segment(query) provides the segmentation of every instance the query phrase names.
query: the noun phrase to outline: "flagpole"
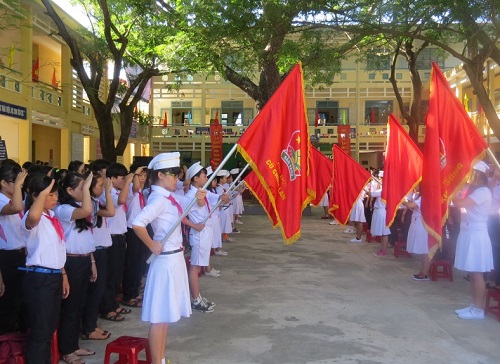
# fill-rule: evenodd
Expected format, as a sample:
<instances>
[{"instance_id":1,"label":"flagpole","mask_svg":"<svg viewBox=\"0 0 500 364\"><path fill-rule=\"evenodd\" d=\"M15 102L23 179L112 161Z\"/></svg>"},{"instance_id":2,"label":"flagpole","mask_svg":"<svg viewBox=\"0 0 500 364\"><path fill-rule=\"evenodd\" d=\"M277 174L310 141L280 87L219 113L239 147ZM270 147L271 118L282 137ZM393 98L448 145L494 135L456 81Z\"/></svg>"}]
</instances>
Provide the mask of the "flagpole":
<instances>
[{"instance_id":1,"label":"flagpole","mask_svg":"<svg viewBox=\"0 0 500 364\"><path fill-rule=\"evenodd\" d=\"M500 169L500 164L493 153L489 147L486 150L488 155L491 159L494 164L495 164L496 168Z\"/></svg>"},{"instance_id":2,"label":"flagpole","mask_svg":"<svg viewBox=\"0 0 500 364\"><path fill-rule=\"evenodd\" d=\"M248 169L249 165L248 163L240 172L236 179L235 179L229 187L228 191L226 193L232 192L232 190L236 189L235 185L239 180L245 171ZM205 219L202 223L204 224L211 216L216 209L221 205L222 201L222 199L219 199L219 200L210 213ZM239 187L239 183L238 186L236 187Z\"/></svg>"},{"instance_id":3,"label":"flagpole","mask_svg":"<svg viewBox=\"0 0 500 364\"><path fill-rule=\"evenodd\" d=\"M170 229L160 243L162 247L173 232L182 221L186 217L198 199L194 198L183 212L174 225ZM238 144L235 144L213 173L211 177L210 177L202 188L204 191L209 186L218 173L229 159L233 155L237 148ZM152 262L152 261L156 256L155 254L151 254L147 261L148 264Z\"/></svg>"}]
</instances>

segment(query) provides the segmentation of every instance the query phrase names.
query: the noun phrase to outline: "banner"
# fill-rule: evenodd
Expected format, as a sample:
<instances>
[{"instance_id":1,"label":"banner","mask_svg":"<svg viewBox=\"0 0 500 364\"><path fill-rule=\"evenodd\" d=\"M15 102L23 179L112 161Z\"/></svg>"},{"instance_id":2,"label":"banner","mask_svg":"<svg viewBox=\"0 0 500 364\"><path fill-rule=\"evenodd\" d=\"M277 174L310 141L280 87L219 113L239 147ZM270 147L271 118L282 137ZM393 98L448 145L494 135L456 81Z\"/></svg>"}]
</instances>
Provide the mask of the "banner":
<instances>
[{"instance_id":1,"label":"banner","mask_svg":"<svg viewBox=\"0 0 500 364\"><path fill-rule=\"evenodd\" d=\"M345 152L349 155L351 155L351 151L350 136L351 130L350 125L339 125L338 127L337 125L338 143L339 147Z\"/></svg>"},{"instance_id":2,"label":"banner","mask_svg":"<svg viewBox=\"0 0 500 364\"><path fill-rule=\"evenodd\" d=\"M211 152L210 164L214 170L218 167L221 162L223 158L223 136L222 125L218 121L217 116L210 125Z\"/></svg>"},{"instance_id":3,"label":"banner","mask_svg":"<svg viewBox=\"0 0 500 364\"><path fill-rule=\"evenodd\" d=\"M311 203L314 206L318 206L325 194L328 190L332 183L333 175L333 162L314 147L312 147L310 151L310 172L308 176L309 180L308 187L309 191L314 191L314 197Z\"/></svg>"}]
</instances>

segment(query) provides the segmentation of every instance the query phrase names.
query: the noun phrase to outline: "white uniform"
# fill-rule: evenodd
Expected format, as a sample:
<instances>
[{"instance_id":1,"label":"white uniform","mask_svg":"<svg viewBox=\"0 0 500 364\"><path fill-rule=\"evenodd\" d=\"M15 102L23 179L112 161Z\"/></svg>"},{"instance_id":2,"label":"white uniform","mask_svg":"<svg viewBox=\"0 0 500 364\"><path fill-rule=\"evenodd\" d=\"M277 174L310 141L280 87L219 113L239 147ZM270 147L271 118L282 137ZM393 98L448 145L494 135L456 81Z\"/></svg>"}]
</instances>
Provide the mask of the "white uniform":
<instances>
[{"instance_id":1,"label":"white uniform","mask_svg":"<svg viewBox=\"0 0 500 364\"><path fill-rule=\"evenodd\" d=\"M221 205L220 213L221 227L221 233L226 234L232 233L232 226L231 224L233 215L233 211L231 203L226 204L228 205ZM224 194L227 190L227 187L226 187L219 185L216 188L216 192L220 195Z\"/></svg>"},{"instance_id":2,"label":"white uniform","mask_svg":"<svg viewBox=\"0 0 500 364\"><path fill-rule=\"evenodd\" d=\"M115 215L108 218L108 226L110 234L114 235L115 234L125 234L127 231L127 219L126 215L127 209L127 205L126 203L122 205L118 205L118 199L120 191L113 187L111 190L111 194L115 208ZM103 193L100 198L100 202L104 205L106 204L106 200L105 193Z\"/></svg>"},{"instance_id":3,"label":"white uniform","mask_svg":"<svg viewBox=\"0 0 500 364\"><path fill-rule=\"evenodd\" d=\"M0 250L17 250L26 247L26 245L21 236L21 222L23 215L21 212L17 214L7 215L0 215ZM9 204L11 200L7 196L0 192L0 210L2 210L5 205Z\"/></svg>"},{"instance_id":4,"label":"white uniform","mask_svg":"<svg viewBox=\"0 0 500 364\"><path fill-rule=\"evenodd\" d=\"M91 229L83 230L80 233L76 227L75 220L72 220L72 214L76 208L68 204L64 204L54 207L54 213L59 220L64 230L66 241L66 248L67 254L87 254L95 251L94 238Z\"/></svg>"},{"instance_id":5,"label":"white uniform","mask_svg":"<svg viewBox=\"0 0 500 364\"><path fill-rule=\"evenodd\" d=\"M97 247L109 247L112 245L112 241L110 233L108 228L107 217L101 217L102 223L100 227L95 226L95 220L98 216L94 216L92 221L94 226L92 232L94 239L94 245ZM99 204L98 200L92 197L93 201L93 204Z\"/></svg>"},{"instance_id":6,"label":"white uniform","mask_svg":"<svg viewBox=\"0 0 500 364\"><path fill-rule=\"evenodd\" d=\"M458 236L454 266L458 269L469 272L488 272L494 269L491 243L488 232L487 227L488 216L492 200L492 196L488 187L479 187L471 193L468 197L475 201L476 205L462 210L460 232Z\"/></svg>"},{"instance_id":7,"label":"white uniform","mask_svg":"<svg viewBox=\"0 0 500 364\"><path fill-rule=\"evenodd\" d=\"M145 288L141 320L153 323L169 323L176 322L182 317L188 317L192 314L187 271L183 253L181 251L173 254L155 256L150 266ZM146 206L137 216L133 222L133 225L145 227L150 223L154 233L153 239L160 242L180 216L178 209L168 198L172 195L179 204L184 208L188 207L190 200L184 196L173 194L158 186L152 186ZM182 248L182 238L181 225L179 224L164 244L161 252L169 252L178 250Z\"/></svg>"},{"instance_id":8,"label":"white uniform","mask_svg":"<svg viewBox=\"0 0 500 364\"><path fill-rule=\"evenodd\" d=\"M412 210L411 223L408 231L407 242L407 250L409 253L420 254L429 254L428 243L428 233L425 229L421 217L421 212L420 208L421 204L421 199L422 198L418 197L412 201L418 206Z\"/></svg>"},{"instance_id":9,"label":"white uniform","mask_svg":"<svg viewBox=\"0 0 500 364\"><path fill-rule=\"evenodd\" d=\"M145 204L145 198L142 189L134 193L133 190L133 184L130 184L129 191L126 202L126 207L127 227L131 229L132 227L132 223L135 218L140 211L144 208Z\"/></svg>"},{"instance_id":10,"label":"white uniform","mask_svg":"<svg viewBox=\"0 0 500 364\"><path fill-rule=\"evenodd\" d=\"M215 196L217 196L217 200L215 204L210 203L210 199L209 198L210 207L211 211L213 211L211 218L212 222L212 229L213 233L212 248L214 249L221 248L222 246L222 239L220 211L219 207L215 208L216 203L217 203L220 196L218 194L214 193Z\"/></svg>"},{"instance_id":11,"label":"white uniform","mask_svg":"<svg viewBox=\"0 0 500 364\"><path fill-rule=\"evenodd\" d=\"M323 196L318 206L323 207L328 207L329 205L329 191L327 191Z\"/></svg>"},{"instance_id":12,"label":"white uniform","mask_svg":"<svg viewBox=\"0 0 500 364\"><path fill-rule=\"evenodd\" d=\"M357 200L352 209L350 217L350 221L355 222L359 222L363 223L366 222L365 214L364 209L364 205L363 201L365 197L365 192L363 191Z\"/></svg>"},{"instance_id":13,"label":"white uniform","mask_svg":"<svg viewBox=\"0 0 500 364\"><path fill-rule=\"evenodd\" d=\"M371 193L372 197L377 198L374 204L374 208L372 217L371 230L371 234L374 236L381 236L390 235L390 229L386 225L386 204L382 201L381 196L381 189Z\"/></svg>"}]
</instances>

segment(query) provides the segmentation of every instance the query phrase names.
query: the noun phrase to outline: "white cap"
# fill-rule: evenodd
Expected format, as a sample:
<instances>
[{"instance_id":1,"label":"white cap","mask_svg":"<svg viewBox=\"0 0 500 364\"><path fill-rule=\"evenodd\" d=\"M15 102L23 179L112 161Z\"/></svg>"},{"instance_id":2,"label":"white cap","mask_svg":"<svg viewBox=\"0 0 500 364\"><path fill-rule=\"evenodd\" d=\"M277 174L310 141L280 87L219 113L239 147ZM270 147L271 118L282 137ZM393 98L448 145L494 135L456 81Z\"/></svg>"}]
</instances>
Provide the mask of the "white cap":
<instances>
[{"instance_id":1,"label":"white cap","mask_svg":"<svg viewBox=\"0 0 500 364\"><path fill-rule=\"evenodd\" d=\"M213 171L211 166L207 166L209 167L206 167L207 172L207 176L211 176L209 175L213 174Z\"/></svg>"},{"instance_id":2,"label":"white cap","mask_svg":"<svg viewBox=\"0 0 500 364\"><path fill-rule=\"evenodd\" d=\"M231 170L230 169L230 173L231 175L235 175L239 174L239 168L235 168Z\"/></svg>"},{"instance_id":3,"label":"white cap","mask_svg":"<svg viewBox=\"0 0 500 364\"><path fill-rule=\"evenodd\" d=\"M148 165L148 169L153 170L157 170L176 167L180 166L180 152L171 152L169 153L161 153L154 157Z\"/></svg>"},{"instance_id":4,"label":"white cap","mask_svg":"<svg viewBox=\"0 0 500 364\"><path fill-rule=\"evenodd\" d=\"M484 162L482 161L480 161L476 163L473 168L476 170L477 170L484 173L489 169L488 165Z\"/></svg>"},{"instance_id":5,"label":"white cap","mask_svg":"<svg viewBox=\"0 0 500 364\"><path fill-rule=\"evenodd\" d=\"M218 177L222 177L224 176L229 177L230 174L229 173L227 170L221 169L217 174Z\"/></svg>"},{"instance_id":6,"label":"white cap","mask_svg":"<svg viewBox=\"0 0 500 364\"><path fill-rule=\"evenodd\" d=\"M384 172L382 169L380 172L379 170L378 177L384 177Z\"/></svg>"},{"instance_id":7,"label":"white cap","mask_svg":"<svg viewBox=\"0 0 500 364\"><path fill-rule=\"evenodd\" d=\"M189 180L191 180L193 176L194 176L200 171L203 169L203 166L201 166L200 162L197 162L195 163L189 167L188 171L187 169L186 178Z\"/></svg>"}]
</instances>

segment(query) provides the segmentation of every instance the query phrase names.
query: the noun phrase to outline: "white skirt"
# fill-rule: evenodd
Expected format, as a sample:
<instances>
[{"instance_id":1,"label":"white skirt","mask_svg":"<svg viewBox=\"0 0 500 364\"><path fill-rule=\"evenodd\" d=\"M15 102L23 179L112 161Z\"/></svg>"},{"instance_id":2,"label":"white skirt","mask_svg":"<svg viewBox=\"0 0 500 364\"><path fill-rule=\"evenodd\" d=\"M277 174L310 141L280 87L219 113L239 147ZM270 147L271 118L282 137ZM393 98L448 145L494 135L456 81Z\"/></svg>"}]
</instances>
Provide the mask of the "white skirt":
<instances>
[{"instance_id":1,"label":"white skirt","mask_svg":"<svg viewBox=\"0 0 500 364\"><path fill-rule=\"evenodd\" d=\"M323 207L328 207L329 205L329 200L328 193L329 192L325 193L321 200L322 201L320 201L318 206Z\"/></svg>"},{"instance_id":2,"label":"white skirt","mask_svg":"<svg viewBox=\"0 0 500 364\"><path fill-rule=\"evenodd\" d=\"M410 253L419 254L429 254L428 243L428 233L425 229L420 217L412 217L410 226L408 231L407 242L407 246L406 250Z\"/></svg>"},{"instance_id":3,"label":"white skirt","mask_svg":"<svg viewBox=\"0 0 500 364\"><path fill-rule=\"evenodd\" d=\"M455 260L454 266L458 269L469 272L488 272L494 269L491 243L487 229L487 222L481 223L461 223L460 228L460 232L457 241Z\"/></svg>"},{"instance_id":4,"label":"white skirt","mask_svg":"<svg viewBox=\"0 0 500 364\"><path fill-rule=\"evenodd\" d=\"M204 267L209 265L210 255L212 245L213 237L213 231L211 226L206 226L200 233L192 228L189 235L189 239L192 250L191 251L190 261L191 265L202 266Z\"/></svg>"},{"instance_id":5,"label":"white skirt","mask_svg":"<svg viewBox=\"0 0 500 364\"><path fill-rule=\"evenodd\" d=\"M350 216L350 221L355 222L359 222L363 223L366 222L364 207L363 201L362 201L358 199L354 205Z\"/></svg>"},{"instance_id":6,"label":"white skirt","mask_svg":"<svg viewBox=\"0 0 500 364\"><path fill-rule=\"evenodd\" d=\"M379 209L374 209L373 212L370 232L374 236L379 236L390 235L390 230L386 225L386 209L384 208L377 208Z\"/></svg>"},{"instance_id":7,"label":"white skirt","mask_svg":"<svg viewBox=\"0 0 500 364\"><path fill-rule=\"evenodd\" d=\"M171 323L176 322L182 317L188 317L192 314L187 269L183 253L179 252L171 255L157 255L150 266L146 282L142 311L141 320L153 323Z\"/></svg>"},{"instance_id":8,"label":"white skirt","mask_svg":"<svg viewBox=\"0 0 500 364\"><path fill-rule=\"evenodd\" d=\"M242 215L244 211L244 208L242 196L241 194L238 194L235 199L234 201L235 203L235 214L238 215Z\"/></svg>"},{"instance_id":9,"label":"white skirt","mask_svg":"<svg viewBox=\"0 0 500 364\"><path fill-rule=\"evenodd\" d=\"M221 215L213 213L211 217L212 221L212 229L213 233L212 248L216 249L217 248L221 248L222 246L221 227L221 223L220 216Z\"/></svg>"},{"instance_id":10,"label":"white skirt","mask_svg":"<svg viewBox=\"0 0 500 364\"><path fill-rule=\"evenodd\" d=\"M232 233L232 225L233 209L231 204L226 210L224 206L220 211L221 229L221 233L223 233L227 234Z\"/></svg>"}]
</instances>

